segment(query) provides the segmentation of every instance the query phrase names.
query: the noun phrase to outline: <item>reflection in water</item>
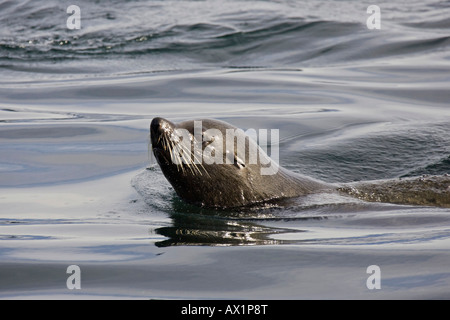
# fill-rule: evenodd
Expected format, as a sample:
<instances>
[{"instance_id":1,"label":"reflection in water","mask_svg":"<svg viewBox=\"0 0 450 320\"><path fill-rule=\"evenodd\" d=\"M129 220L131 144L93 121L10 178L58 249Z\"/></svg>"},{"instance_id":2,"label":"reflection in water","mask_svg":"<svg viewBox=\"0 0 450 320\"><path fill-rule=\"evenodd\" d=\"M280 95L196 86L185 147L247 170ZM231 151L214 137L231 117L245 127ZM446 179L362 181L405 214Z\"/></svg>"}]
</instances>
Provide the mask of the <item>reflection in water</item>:
<instances>
[{"instance_id":1,"label":"reflection in water","mask_svg":"<svg viewBox=\"0 0 450 320\"><path fill-rule=\"evenodd\" d=\"M172 214L171 218L173 219L173 226L167 227L162 227L155 230L159 234L168 237L168 239L155 244L160 247L179 245L204 245L219 246L242 245L254 245L281 244L285 242L281 240L270 239L272 235L288 232L293 232L292 230L263 226L251 221L246 221L235 219L226 219L201 215Z\"/></svg>"},{"instance_id":2,"label":"reflection in water","mask_svg":"<svg viewBox=\"0 0 450 320\"><path fill-rule=\"evenodd\" d=\"M158 234L168 238L155 244L159 247L176 246L191 246L195 245L212 246L292 245L355 246L391 245L398 244L403 245L438 241L448 243L450 239L449 217L447 209L439 209L432 207L410 206L403 206L388 204L354 202L313 205L300 205L287 208L273 206L254 210L249 209L245 211L221 211L196 207L183 203L174 196L172 200L171 226L160 227L154 230Z\"/></svg>"},{"instance_id":3,"label":"reflection in water","mask_svg":"<svg viewBox=\"0 0 450 320\"><path fill-rule=\"evenodd\" d=\"M275 235L286 233L291 233L304 232L304 230L299 229L268 226L268 222L291 220L293 218L286 215L286 206L279 206L283 201L266 204L262 206L254 206L237 209L217 209L203 208L188 204L181 200L173 193L172 198L167 200L171 203L169 213L173 225L154 229L157 234L167 237L168 239L155 243L158 247L190 245L227 246L250 245L267 245L292 243L292 240L285 240L275 239ZM309 217L306 219L322 219L317 217ZM297 218L293 220L304 220L305 217ZM278 215L283 212L282 216Z\"/></svg>"},{"instance_id":4,"label":"reflection in water","mask_svg":"<svg viewBox=\"0 0 450 320\"><path fill-rule=\"evenodd\" d=\"M250 245L266 245L297 244L310 241L305 236L308 230L305 223L321 220L330 220L340 219L342 214L348 217L357 212L361 212L369 208L373 209L373 205L367 205L356 202L348 202L329 204L306 204L298 199L286 199L258 206L236 209L212 209L202 208L185 203L174 194L171 203L170 217L173 225L154 229L157 234L169 238L155 244L160 247L187 245L227 246ZM280 237L288 233L290 237Z\"/></svg>"},{"instance_id":5,"label":"reflection in water","mask_svg":"<svg viewBox=\"0 0 450 320\"><path fill-rule=\"evenodd\" d=\"M216 246L281 245L291 244L337 246L363 246L426 243L439 241L447 243L450 239L450 233L448 212L443 211L439 214L417 213L399 214L395 209L377 214L347 215L286 218L269 218L255 219L213 217L200 214L183 214L179 213L171 215L174 225L167 227L160 227L155 230L157 234L169 238L155 244L159 247L199 245Z\"/></svg>"}]
</instances>

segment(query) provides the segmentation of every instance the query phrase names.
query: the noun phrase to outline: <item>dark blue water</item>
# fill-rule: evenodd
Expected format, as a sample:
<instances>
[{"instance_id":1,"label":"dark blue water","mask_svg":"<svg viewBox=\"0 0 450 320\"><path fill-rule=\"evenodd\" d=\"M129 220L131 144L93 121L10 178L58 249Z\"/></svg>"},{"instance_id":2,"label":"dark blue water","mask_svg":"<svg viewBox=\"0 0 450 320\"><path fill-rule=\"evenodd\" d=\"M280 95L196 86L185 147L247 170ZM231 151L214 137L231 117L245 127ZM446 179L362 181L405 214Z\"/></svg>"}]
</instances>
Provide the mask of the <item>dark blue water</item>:
<instances>
[{"instance_id":1,"label":"dark blue water","mask_svg":"<svg viewBox=\"0 0 450 320\"><path fill-rule=\"evenodd\" d=\"M69 1L33 1L0 1L0 297L5 298L240 298L244 299L355 298L450 298L450 210L441 208L372 203L335 195L311 195L298 206L269 208L262 212L220 212L189 207L179 200L148 154L150 120L159 115L175 121L196 118L219 118L242 128L280 129L280 163L289 169L329 182L346 182L450 174L450 3L443 1L379 1L381 29L367 29L369 2L338 1L79 1L81 29L67 29ZM81 290L66 288L67 266L78 265L81 270ZM366 285L369 265L381 267L381 289L370 290Z\"/></svg>"}]
</instances>

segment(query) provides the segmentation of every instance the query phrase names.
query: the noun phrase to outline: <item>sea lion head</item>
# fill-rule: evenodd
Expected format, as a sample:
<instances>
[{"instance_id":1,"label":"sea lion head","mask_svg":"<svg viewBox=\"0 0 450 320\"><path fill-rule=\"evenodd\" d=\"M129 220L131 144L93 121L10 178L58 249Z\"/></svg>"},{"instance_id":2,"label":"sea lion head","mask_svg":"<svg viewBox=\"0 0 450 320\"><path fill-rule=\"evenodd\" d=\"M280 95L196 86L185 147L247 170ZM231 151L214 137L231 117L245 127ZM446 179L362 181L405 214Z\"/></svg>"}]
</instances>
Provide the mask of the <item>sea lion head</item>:
<instances>
[{"instance_id":1,"label":"sea lion head","mask_svg":"<svg viewBox=\"0 0 450 320\"><path fill-rule=\"evenodd\" d=\"M279 196L279 190L273 191L276 185L271 185L271 181L277 173L278 167L257 144L254 140L244 133L244 131L222 121L208 119L184 121L177 124L165 119L157 117L152 120L150 127L152 150L157 161L163 173L178 195L187 202L207 207L239 207L261 202Z\"/></svg>"},{"instance_id":2,"label":"sea lion head","mask_svg":"<svg viewBox=\"0 0 450 320\"><path fill-rule=\"evenodd\" d=\"M353 185L339 187L283 169L264 152L255 141L255 135L251 138L242 130L222 121L208 119L184 121L177 124L162 118L153 118L150 127L152 150L163 173L181 199L187 202L206 207L223 208L233 208L265 203L269 201L297 197L323 191L337 191L355 196L355 189L359 198L369 201L381 201L410 204L430 204L448 207L448 176L438 177L427 183L425 188L421 179L406 183L394 181L357 184L356 189ZM413 188L415 196L411 197Z\"/></svg>"}]
</instances>

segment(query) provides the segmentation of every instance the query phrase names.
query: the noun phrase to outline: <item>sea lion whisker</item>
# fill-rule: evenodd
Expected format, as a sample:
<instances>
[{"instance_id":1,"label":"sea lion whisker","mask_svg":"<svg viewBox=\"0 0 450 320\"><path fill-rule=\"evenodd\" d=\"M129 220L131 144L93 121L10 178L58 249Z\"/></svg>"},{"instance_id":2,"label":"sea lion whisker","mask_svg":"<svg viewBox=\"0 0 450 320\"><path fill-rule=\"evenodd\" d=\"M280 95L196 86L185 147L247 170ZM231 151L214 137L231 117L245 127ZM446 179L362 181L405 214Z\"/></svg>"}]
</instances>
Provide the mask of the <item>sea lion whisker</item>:
<instances>
[{"instance_id":1,"label":"sea lion whisker","mask_svg":"<svg viewBox=\"0 0 450 320\"><path fill-rule=\"evenodd\" d=\"M201 173L197 166L194 163L191 156L190 158L189 155L190 154L191 154L189 149L186 145L182 144L178 144L178 145L180 149L180 156L182 157L183 161L182 160L182 165L186 165L191 171L192 174L195 175L195 173L193 169L196 169L199 174L201 175Z\"/></svg>"},{"instance_id":2,"label":"sea lion whisker","mask_svg":"<svg viewBox=\"0 0 450 320\"><path fill-rule=\"evenodd\" d=\"M183 150L187 150L188 152L186 153L191 155L188 165L193 167L197 170L198 174L202 175L202 173L198 166L200 165L205 171L206 173L206 171L201 161L202 158L200 154L200 160L199 158L194 149L194 152L189 152L192 150L189 150L187 146L183 145L182 146ZM188 157L187 155L186 157Z\"/></svg>"}]
</instances>

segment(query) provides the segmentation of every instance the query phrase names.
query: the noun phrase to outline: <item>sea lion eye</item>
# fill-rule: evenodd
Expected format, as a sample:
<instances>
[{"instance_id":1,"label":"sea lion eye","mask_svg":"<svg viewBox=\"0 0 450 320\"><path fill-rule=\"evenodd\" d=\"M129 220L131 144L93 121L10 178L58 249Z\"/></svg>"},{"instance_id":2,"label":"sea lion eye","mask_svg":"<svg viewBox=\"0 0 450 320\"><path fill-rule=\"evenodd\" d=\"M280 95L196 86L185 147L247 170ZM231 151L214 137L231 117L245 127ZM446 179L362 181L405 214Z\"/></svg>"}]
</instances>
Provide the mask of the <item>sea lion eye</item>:
<instances>
[{"instance_id":1,"label":"sea lion eye","mask_svg":"<svg viewBox=\"0 0 450 320\"><path fill-rule=\"evenodd\" d=\"M234 159L234 165L238 167L239 169L243 169L245 166L245 162L235 154Z\"/></svg>"},{"instance_id":2,"label":"sea lion eye","mask_svg":"<svg viewBox=\"0 0 450 320\"><path fill-rule=\"evenodd\" d=\"M233 156L233 165L237 167L239 169L243 169L245 166L245 161L238 157L236 153ZM230 152L229 150L226 150L227 156L229 156Z\"/></svg>"}]
</instances>

